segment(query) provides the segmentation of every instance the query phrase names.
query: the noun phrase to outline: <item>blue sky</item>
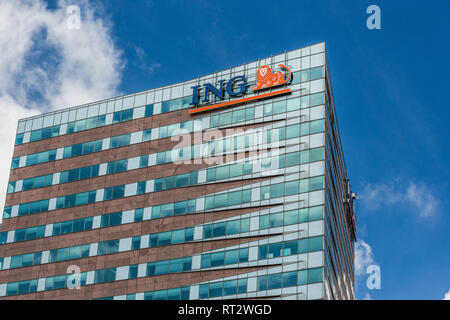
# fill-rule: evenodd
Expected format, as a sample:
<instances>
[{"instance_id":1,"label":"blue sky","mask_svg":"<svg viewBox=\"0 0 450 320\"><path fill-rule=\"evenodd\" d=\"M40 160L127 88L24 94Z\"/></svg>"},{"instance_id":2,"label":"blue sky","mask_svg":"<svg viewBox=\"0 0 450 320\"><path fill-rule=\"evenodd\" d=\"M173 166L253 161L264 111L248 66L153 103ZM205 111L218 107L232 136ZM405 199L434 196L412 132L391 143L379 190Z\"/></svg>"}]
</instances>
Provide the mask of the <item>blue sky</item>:
<instances>
[{"instance_id":1,"label":"blue sky","mask_svg":"<svg viewBox=\"0 0 450 320\"><path fill-rule=\"evenodd\" d=\"M358 221L358 238L371 248L371 252L363 251L367 264L378 264L381 269L381 290L367 290L365 272L358 276L357 297L377 299L443 299L450 286L449 185L449 131L446 122L450 119L448 90L450 67L448 60L450 45L448 41L450 2L443 0L430 2L408 1L246 1L141 1L110 0L102 2L91 2L93 15L107 26L107 33L120 57L118 61L114 93L130 93L179 82L254 60L320 42L326 42L342 142L353 189L360 197L357 203ZM381 8L381 30L369 30L366 26L366 8L374 3ZM47 1L49 11L58 9L57 1Z\"/></svg>"}]
</instances>

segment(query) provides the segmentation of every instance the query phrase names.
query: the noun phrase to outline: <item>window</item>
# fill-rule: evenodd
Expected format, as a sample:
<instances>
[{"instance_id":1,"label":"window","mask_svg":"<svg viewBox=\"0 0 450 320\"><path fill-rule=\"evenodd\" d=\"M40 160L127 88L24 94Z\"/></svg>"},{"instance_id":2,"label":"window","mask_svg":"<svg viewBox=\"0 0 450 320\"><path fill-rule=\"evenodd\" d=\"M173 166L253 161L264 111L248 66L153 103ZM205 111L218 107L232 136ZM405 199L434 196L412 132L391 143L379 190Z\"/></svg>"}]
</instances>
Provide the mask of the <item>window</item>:
<instances>
[{"instance_id":1,"label":"window","mask_svg":"<svg viewBox=\"0 0 450 320\"><path fill-rule=\"evenodd\" d=\"M249 108L245 109L245 114L246 120L250 120L254 119L255 116L254 111L255 111L253 107L251 108Z\"/></svg>"},{"instance_id":2,"label":"window","mask_svg":"<svg viewBox=\"0 0 450 320\"><path fill-rule=\"evenodd\" d=\"M308 283L322 282L322 268L315 268L313 269L309 269L308 272Z\"/></svg>"},{"instance_id":3,"label":"window","mask_svg":"<svg viewBox=\"0 0 450 320\"><path fill-rule=\"evenodd\" d=\"M98 243L98 255L109 254L118 252L119 248L119 240L110 240L112 241L107 241Z\"/></svg>"},{"instance_id":4,"label":"window","mask_svg":"<svg viewBox=\"0 0 450 320\"><path fill-rule=\"evenodd\" d=\"M126 146L130 144L131 134L124 134L126 135L116 136L111 138L110 147L111 149L121 147Z\"/></svg>"},{"instance_id":5,"label":"window","mask_svg":"<svg viewBox=\"0 0 450 320\"><path fill-rule=\"evenodd\" d=\"M150 141L151 137L151 129L146 129L148 130L144 130L142 134L142 142L145 142Z\"/></svg>"},{"instance_id":6,"label":"window","mask_svg":"<svg viewBox=\"0 0 450 320\"><path fill-rule=\"evenodd\" d=\"M209 284L209 297L215 297L222 296L223 288L223 282L215 282Z\"/></svg>"},{"instance_id":7,"label":"window","mask_svg":"<svg viewBox=\"0 0 450 320\"><path fill-rule=\"evenodd\" d=\"M300 134L300 124L296 124L296 125L287 126L286 129L286 138L289 139L294 137L298 137Z\"/></svg>"},{"instance_id":8,"label":"window","mask_svg":"<svg viewBox=\"0 0 450 320\"><path fill-rule=\"evenodd\" d=\"M283 247L282 256L286 256L293 255L298 253L298 241L296 240L292 240L294 241L287 241L283 243Z\"/></svg>"},{"instance_id":9,"label":"window","mask_svg":"<svg viewBox=\"0 0 450 320\"><path fill-rule=\"evenodd\" d=\"M12 169L15 169L19 167L19 165L20 157L15 157L17 158L13 158L11 166Z\"/></svg>"},{"instance_id":10,"label":"window","mask_svg":"<svg viewBox=\"0 0 450 320\"><path fill-rule=\"evenodd\" d=\"M142 182L138 182L137 187L137 195L140 195L145 193L146 191L146 181L140 181Z\"/></svg>"},{"instance_id":11,"label":"window","mask_svg":"<svg viewBox=\"0 0 450 320\"><path fill-rule=\"evenodd\" d=\"M192 257L186 257L184 258L183 259L183 271L186 271L191 270L192 266Z\"/></svg>"},{"instance_id":12,"label":"window","mask_svg":"<svg viewBox=\"0 0 450 320\"><path fill-rule=\"evenodd\" d=\"M26 160L26 166L29 166L47 162L54 161L56 158L56 149L39 153L31 154L27 155Z\"/></svg>"},{"instance_id":13,"label":"window","mask_svg":"<svg viewBox=\"0 0 450 320\"><path fill-rule=\"evenodd\" d=\"M64 149L63 158L75 157L76 156L88 154L95 152L101 151L102 147L102 140L96 140L98 141L93 141L66 147Z\"/></svg>"},{"instance_id":14,"label":"window","mask_svg":"<svg viewBox=\"0 0 450 320\"><path fill-rule=\"evenodd\" d=\"M318 133L324 131L323 125L323 120L316 120L318 121L314 121L310 122L310 134L313 134Z\"/></svg>"},{"instance_id":15,"label":"window","mask_svg":"<svg viewBox=\"0 0 450 320\"><path fill-rule=\"evenodd\" d=\"M239 220L235 220L227 222L226 231L226 233L227 235L239 233L240 229L240 222L242 222L238 219Z\"/></svg>"},{"instance_id":16,"label":"window","mask_svg":"<svg viewBox=\"0 0 450 320\"><path fill-rule=\"evenodd\" d=\"M139 222L143 221L143 209L141 208L139 209L135 209L134 220L134 222Z\"/></svg>"},{"instance_id":17,"label":"window","mask_svg":"<svg viewBox=\"0 0 450 320\"><path fill-rule=\"evenodd\" d=\"M79 121L69 122L67 125L67 134L74 133L72 132L77 132L94 128L100 127L105 125L105 123L106 115L100 115L100 116L88 118L89 119L77 120Z\"/></svg>"},{"instance_id":18,"label":"window","mask_svg":"<svg viewBox=\"0 0 450 320\"><path fill-rule=\"evenodd\" d=\"M111 226L120 225L122 221L122 212L115 212L117 213L113 213L102 215L101 218L101 227L107 227Z\"/></svg>"},{"instance_id":19,"label":"window","mask_svg":"<svg viewBox=\"0 0 450 320\"><path fill-rule=\"evenodd\" d=\"M297 285L303 285L308 283L307 278L307 270L301 270L297 272Z\"/></svg>"},{"instance_id":20,"label":"window","mask_svg":"<svg viewBox=\"0 0 450 320\"><path fill-rule=\"evenodd\" d=\"M110 282L115 281L116 275L116 268L110 268L112 269L97 270L95 273L95 283L99 283Z\"/></svg>"},{"instance_id":21,"label":"window","mask_svg":"<svg viewBox=\"0 0 450 320\"><path fill-rule=\"evenodd\" d=\"M233 123L237 123L243 121L245 121L245 109L241 109L233 112Z\"/></svg>"},{"instance_id":22,"label":"window","mask_svg":"<svg viewBox=\"0 0 450 320\"><path fill-rule=\"evenodd\" d=\"M58 209L68 208L70 207L83 205L88 204L95 202L96 194L96 190L77 194L69 195L57 198L57 202L56 207Z\"/></svg>"},{"instance_id":23,"label":"window","mask_svg":"<svg viewBox=\"0 0 450 320\"><path fill-rule=\"evenodd\" d=\"M207 225L204 226L204 238L218 237L230 234L240 233L249 231L249 224L250 218L238 220L233 220L228 222L224 222Z\"/></svg>"},{"instance_id":24,"label":"window","mask_svg":"<svg viewBox=\"0 0 450 320\"><path fill-rule=\"evenodd\" d=\"M201 284L199 287L199 297L200 299L204 298L208 298L209 294L209 285L207 284Z\"/></svg>"},{"instance_id":25,"label":"window","mask_svg":"<svg viewBox=\"0 0 450 320\"><path fill-rule=\"evenodd\" d=\"M25 229L19 229L15 231L15 235L14 240L16 242L30 240L36 239L45 237L44 236L45 231L45 227L43 224L42 226L38 226Z\"/></svg>"},{"instance_id":26,"label":"window","mask_svg":"<svg viewBox=\"0 0 450 320\"><path fill-rule=\"evenodd\" d=\"M60 127L59 125L51 127L40 129L39 130L31 131L30 140L30 142L32 142L58 136L59 135Z\"/></svg>"},{"instance_id":27,"label":"window","mask_svg":"<svg viewBox=\"0 0 450 320\"><path fill-rule=\"evenodd\" d=\"M99 165L93 165L95 166L91 166L80 168L74 169L62 172L61 171L59 183L64 183L87 179L94 177L97 177L99 174Z\"/></svg>"},{"instance_id":28,"label":"window","mask_svg":"<svg viewBox=\"0 0 450 320\"><path fill-rule=\"evenodd\" d=\"M225 126L231 124L232 120L232 112L227 112L229 113L219 114L219 126Z\"/></svg>"},{"instance_id":29,"label":"window","mask_svg":"<svg viewBox=\"0 0 450 320\"><path fill-rule=\"evenodd\" d=\"M314 191L323 189L323 177L321 176L313 178L311 178L309 180L309 189L310 191Z\"/></svg>"},{"instance_id":30,"label":"window","mask_svg":"<svg viewBox=\"0 0 450 320\"><path fill-rule=\"evenodd\" d=\"M148 117L153 115L153 112L154 106L152 103L151 105L147 105L145 108L145 117Z\"/></svg>"},{"instance_id":31,"label":"window","mask_svg":"<svg viewBox=\"0 0 450 320\"><path fill-rule=\"evenodd\" d=\"M264 116L268 116L272 115L272 103L268 103L264 104Z\"/></svg>"},{"instance_id":32,"label":"window","mask_svg":"<svg viewBox=\"0 0 450 320\"><path fill-rule=\"evenodd\" d=\"M219 125L219 116L217 113L216 115L212 115L210 118L210 127L213 128L218 127Z\"/></svg>"},{"instance_id":33,"label":"window","mask_svg":"<svg viewBox=\"0 0 450 320\"><path fill-rule=\"evenodd\" d=\"M31 214L39 213L43 212L48 211L49 200L47 199L48 200L43 200L29 203L21 204L19 207L19 216L21 216ZM5 208L6 212L7 208Z\"/></svg>"},{"instance_id":34,"label":"window","mask_svg":"<svg viewBox=\"0 0 450 320\"><path fill-rule=\"evenodd\" d=\"M226 226L226 222L220 222L222 223L217 223L213 225L213 237L217 237L224 236L225 234Z\"/></svg>"},{"instance_id":35,"label":"window","mask_svg":"<svg viewBox=\"0 0 450 320\"><path fill-rule=\"evenodd\" d=\"M309 251L318 251L323 249L323 237L315 237L309 239Z\"/></svg>"},{"instance_id":36,"label":"window","mask_svg":"<svg viewBox=\"0 0 450 320\"><path fill-rule=\"evenodd\" d=\"M218 208L222 207L235 205L250 202L251 198L251 191L249 188L248 190L231 192L232 193L225 193L217 195L207 196L206 199L206 209Z\"/></svg>"},{"instance_id":37,"label":"window","mask_svg":"<svg viewBox=\"0 0 450 320\"><path fill-rule=\"evenodd\" d=\"M222 252L211 253L211 267L220 266L225 264L225 254L226 253Z\"/></svg>"},{"instance_id":38,"label":"window","mask_svg":"<svg viewBox=\"0 0 450 320\"><path fill-rule=\"evenodd\" d=\"M311 80L315 80L324 77L323 71L324 69L324 67L320 66L322 67L318 67L310 69L310 76Z\"/></svg>"},{"instance_id":39,"label":"window","mask_svg":"<svg viewBox=\"0 0 450 320\"><path fill-rule=\"evenodd\" d=\"M129 269L129 274L128 279L133 279L137 278L138 272L138 265L131 265Z\"/></svg>"},{"instance_id":40,"label":"window","mask_svg":"<svg viewBox=\"0 0 450 320\"><path fill-rule=\"evenodd\" d=\"M310 208L309 213L309 217L310 221L313 221L323 219L323 207L321 206L316 207Z\"/></svg>"},{"instance_id":41,"label":"window","mask_svg":"<svg viewBox=\"0 0 450 320\"><path fill-rule=\"evenodd\" d=\"M247 279L241 279L237 280L232 280L221 282L214 282L207 284L201 284L199 287L199 296L202 300L202 298L216 297L224 295L232 295L239 294L247 292Z\"/></svg>"},{"instance_id":42,"label":"window","mask_svg":"<svg viewBox=\"0 0 450 320\"><path fill-rule=\"evenodd\" d=\"M188 287L182 287L184 288L179 288L164 290L155 291L147 292L144 293L144 300L188 300L189 298L189 292L190 288Z\"/></svg>"},{"instance_id":43,"label":"window","mask_svg":"<svg viewBox=\"0 0 450 320\"><path fill-rule=\"evenodd\" d=\"M172 232L171 239L172 244L184 242L185 236L185 232L182 228L181 230L177 230ZM169 243L164 243L167 244ZM170 241L169 239L168 241Z\"/></svg>"},{"instance_id":44,"label":"window","mask_svg":"<svg viewBox=\"0 0 450 320\"><path fill-rule=\"evenodd\" d=\"M228 166L230 167L230 177L234 177L243 175L244 163L239 163ZM250 166L252 166L251 162L250 164L249 162Z\"/></svg>"},{"instance_id":45,"label":"window","mask_svg":"<svg viewBox=\"0 0 450 320\"><path fill-rule=\"evenodd\" d=\"M278 114L286 112L286 100L281 100L283 101L278 101L273 103L273 114Z\"/></svg>"},{"instance_id":46,"label":"window","mask_svg":"<svg viewBox=\"0 0 450 320\"><path fill-rule=\"evenodd\" d=\"M298 72L293 72L292 75L292 79L291 84L296 84L300 83L301 79L300 78L300 71L296 71Z\"/></svg>"},{"instance_id":47,"label":"window","mask_svg":"<svg viewBox=\"0 0 450 320\"><path fill-rule=\"evenodd\" d=\"M287 112L292 111L300 109L300 98L295 98L293 99L288 99L287 102Z\"/></svg>"},{"instance_id":48,"label":"window","mask_svg":"<svg viewBox=\"0 0 450 320\"><path fill-rule=\"evenodd\" d=\"M149 155L143 155L145 156L141 156L140 159L140 168L143 168L148 166Z\"/></svg>"},{"instance_id":49,"label":"window","mask_svg":"<svg viewBox=\"0 0 450 320\"><path fill-rule=\"evenodd\" d=\"M23 141L24 134L23 133L21 134L17 134L16 136L15 145L20 145L24 142Z\"/></svg>"},{"instance_id":50,"label":"window","mask_svg":"<svg viewBox=\"0 0 450 320\"><path fill-rule=\"evenodd\" d=\"M69 221L57 223L56 222L53 226L53 231L52 235L57 235L70 233L75 232L79 232L83 231L90 230L92 229L93 217Z\"/></svg>"},{"instance_id":51,"label":"window","mask_svg":"<svg viewBox=\"0 0 450 320\"><path fill-rule=\"evenodd\" d=\"M299 249L298 253L304 253L308 252L308 239L300 239L299 242L299 246L298 244Z\"/></svg>"},{"instance_id":52,"label":"window","mask_svg":"<svg viewBox=\"0 0 450 320\"><path fill-rule=\"evenodd\" d=\"M90 245L86 243L86 245L77 246L73 247L62 248L58 249L50 250L49 262L55 262L68 260L75 259L84 258L89 256Z\"/></svg>"},{"instance_id":53,"label":"window","mask_svg":"<svg viewBox=\"0 0 450 320\"><path fill-rule=\"evenodd\" d=\"M36 279L34 280L29 280L18 282L9 283L7 284L6 293L7 296L13 295L30 293L38 291L37 290L37 281Z\"/></svg>"},{"instance_id":54,"label":"window","mask_svg":"<svg viewBox=\"0 0 450 320\"><path fill-rule=\"evenodd\" d=\"M33 253L15 256L11 257L10 269L18 268L40 264L41 260L41 257L42 253L40 252L35 252L37 253Z\"/></svg>"},{"instance_id":55,"label":"window","mask_svg":"<svg viewBox=\"0 0 450 320\"><path fill-rule=\"evenodd\" d=\"M240 262L239 255L239 249L235 249L237 250L233 250L227 251L225 253L225 257L224 264L233 264L238 263Z\"/></svg>"},{"instance_id":56,"label":"window","mask_svg":"<svg viewBox=\"0 0 450 320\"><path fill-rule=\"evenodd\" d=\"M228 205L231 206L237 205L241 203L241 192L231 192L233 193L229 193L228 198Z\"/></svg>"},{"instance_id":57,"label":"window","mask_svg":"<svg viewBox=\"0 0 450 320\"><path fill-rule=\"evenodd\" d=\"M125 185L121 185L123 186L118 186L107 188L105 189L104 194L104 200L112 200L125 197L124 196L125 190Z\"/></svg>"},{"instance_id":58,"label":"window","mask_svg":"<svg viewBox=\"0 0 450 320\"><path fill-rule=\"evenodd\" d=\"M301 73L301 82L304 82L312 80L310 78L310 70L308 69L306 70L302 70Z\"/></svg>"},{"instance_id":59,"label":"window","mask_svg":"<svg viewBox=\"0 0 450 320\"><path fill-rule=\"evenodd\" d=\"M13 182L9 182L8 184L8 188L7 193L13 193L15 189L16 182L15 181Z\"/></svg>"},{"instance_id":60,"label":"window","mask_svg":"<svg viewBox=\"0 0 450 320\"><path fill-rule=\"evenodd\" d=\"M133 109L129 109L121 111L118 112L114 112L113 117L113 124L126 121L132 120L133 114Z\"/></svg>"},{"instance_id":61,"label":"window","mask_svg":"<svg viewBox=\"0 0 450 320\"><path fill-rule=\"evenodd\" d=\"M260 229L264 229L277 227L287 225L311 221L319 220L323 218L323 209L322 205L317 207L312 207L308 209L306 208L298 210L287 211L283 213L276 213L265 215L260 216ZM308 210L309 212L309 220L308 217Z\"/></svg>"},{"instance_id":62,"label":"window","mask_svg":"<svg viewBox=\"0 0 450 320\"><path fill-rule=\"evenodd\" d=\"M324 94L322 91L321 93L317 93L310 96L310 106L320 105L324 103Z\"/></svg>"},{"instance_id":63,"label":"window","mask_svg":"<svg viewBox=\"0 0 450 320\"><path fill-rule=\"evenodd\" d=\"M262 291L267 290L267 276L259 276L257 280L257 285L258 291Z\"/></svg>"},{"instance_id":64,"label":"window","mask_svg":"<svg viewBox=\"0 0 450 320\"><path fill-rule=\"evenodd\" d=\"M223 166L215 169L216 173L216 179L219 180L228 178L229 174L229 166Z\"/></svg>"},{"instance_id":65,"label":"window","mask_svg":"<svg viewBox=\"0 0 450 320\"><path fill-rule=\"evenodd\" d=\"M282 281L283 287L297 286L297 272L295 271L293 272L282 273Z\"/></svg>"},{"instance_id":66,"label":"window","mask_svg":"<svg viewBox=\"0 0 450 320\"><path fill-rule=\"evenodd\" d=\"M122 160L115 161L113 162L109 162L107 165L107 174L112 174L126 171L127 169L128 163L128 159L124 159Z\"/></svg>"},{"instance_id":67,"label":"window","mask_svg":"<svg viewBox=\"0 0 450 320\"><path fill-rule=\"evenodd\" d=\"M310 150L310 162L314 162L316 161L323 160L323 149L321 148L316 148L318 149L314 149Z\"/></svg>"},{"instance_id":68,"label":"window","mask_svg":"<svg viewBox=\"0 0 450 320\"><path fill-rule=\"evenodd\" d=\"M166 274L168 273L169 267L169 261L158 261L160 262L156 263L155 271L155 275Z\"/></svg>"}]
</instances>

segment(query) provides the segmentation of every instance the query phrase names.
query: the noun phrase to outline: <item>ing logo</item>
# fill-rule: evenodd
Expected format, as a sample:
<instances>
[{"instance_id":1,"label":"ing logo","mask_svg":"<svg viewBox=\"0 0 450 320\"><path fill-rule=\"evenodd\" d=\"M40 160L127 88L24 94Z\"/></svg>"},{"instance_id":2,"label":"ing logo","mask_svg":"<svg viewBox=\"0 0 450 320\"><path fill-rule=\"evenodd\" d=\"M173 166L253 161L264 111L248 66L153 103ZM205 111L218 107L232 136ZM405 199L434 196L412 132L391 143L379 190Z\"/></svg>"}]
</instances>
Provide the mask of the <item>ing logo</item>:
<instances>
[{"instance_id":1,"label":"ing logo","mask_svg":"<svg viewBox=\"0 0 450 320\"><path fill-rule=\"evenodd\" d=\"M252 89L253 91L257 91L269 88L283 85L290 81L291 77L291 72L288 67L280 63L279 67L286 70L288 72L288 76L285 78L284 74L280 71L273 73L269 65L260 66L257 71L256 79L257 81L256 85Z\"/></svg>"},{"instance_id":2,"label":"ing logo","mask_svg":"<svg viewBox=\"0 0 450 320\"><path fill-rule=\"evenodd\" d=\"M234 77L227 82L224 80L220 80L218 89L212 83L207 83L202 86L198 85L191 88L193 89L192 101L191 105L197 106L199 102L201 87L204 97L202 101L204 103L209 102L209 92L221 100L225 98L224 94L225 90L229 97L235 97L247 94L247 80L245 76L240 75ZM269 65L260 66L257 70L256 77L256 85L250 89L255 92L275 87L281 86L288 83L292 79L292 74L290 70L287 66L280 64L279 66L282 70L273 73ZM267 93L259 94L253 96L206 106L189 110L190 114L207 111L219 108L236 105L282 95L290 93L290 89L287 88ZM238 90L235 89L237 85Z\"/></svg>"}]
</instances>

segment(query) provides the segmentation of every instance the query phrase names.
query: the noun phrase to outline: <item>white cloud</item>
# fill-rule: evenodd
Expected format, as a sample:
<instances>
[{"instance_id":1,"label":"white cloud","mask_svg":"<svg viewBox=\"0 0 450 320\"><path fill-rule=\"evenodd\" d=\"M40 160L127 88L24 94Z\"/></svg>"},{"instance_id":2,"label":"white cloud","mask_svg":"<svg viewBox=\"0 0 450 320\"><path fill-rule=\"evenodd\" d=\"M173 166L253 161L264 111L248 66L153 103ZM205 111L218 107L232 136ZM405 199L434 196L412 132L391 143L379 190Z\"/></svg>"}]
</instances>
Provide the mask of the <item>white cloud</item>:
<instances>
[{"instance_id":1,"label":"white cloud","mask_svg":"<svg viewBox=\"0 0 450 320\"><path fill-rule=\"evenodd\" d=\"M59 0L57 10L50 10L42 0L2 0L0 4L0 50L1 54L0 75L0 124L2 159L0 163L0 210L2 214L18 119L40 113L111 97L118 94L117 88L120 83L123 64L121 53L115 46L110 35L110 30L103 20L94 15L93 5L86 0L73 1ZM81 7L81 29L69 29L66 22L69 17L65 9L73 3Z\"/></svg>"},{"instance_id":2,"label":"white cloud","mask_svg":"<svg viewBox=\"0 0 450 320\"><path fill-rule=\"evenodd\" d=\"M450 288L449 291L444 295L444 299L442 300L450 300Z\"/></svg>"},{"instance_id":3,"label":"white cloud","mask_svg":"<svg viewBox=\"0 0 450 320\"><path fill-rule=\"evenodd\" d=\"M410 182L406 192L406 197L405 195L406 200L418 209L420 216L424 217L428 217L433 215L438 205L438 201L431 192L430 188L429 188L424 185L417 185L414 183Z\"/></svg>"},{"instance_id":4,"label":"white cloud","mask_svg":"<svg viewBox=\"0 0 450 320\"><path fill-rule=\"evenodd\" d=\"M354 247L355 257L354 265L355 267L355 274L356 276L360 276L366 273L366 270L368 266L373 264L374 263L374 259L372 250L371 246L361 239L356 242Z\"/></svg>"},{"instance_id":5,"label":"white cloud","mask_svg":"<svg viewBox=\"0 0 450 320\"><path fill-rule=\"evenodd\" d=\"M400 179L395 179L391 181L374 184L368 184L363 190L360 196L363 211L375 211L381 209L386 209L386 206L399 205L406 205L413 209L412 211L421 217L430 217L436 212L439 202L433 194L431 188L424 184L411 181L405 183Z\"/></svg>"},{"instance_id":6,"label":"white cloud","mask_svg":"<svg viewBox=\"0 0 450 320\"><path fill-rule=\"evenodd\" d=\"M355 258L354 262L355 276L355 283L356 297L362 297L358 299L368 300L372 300L370 293L366 290L369 290L367 283L367 279L371 275L367 273L367 268L372 265L377 265L371 246L363 240L359 239L354 245L354 250Z\"/></svg>"},{"instance_id":7,"label":"white cloud","mask_svg":"<svg viewBox=\"0 0 450 320\"><path fill-rule=\"evenodd\" d=\"M139 63L140 68L141 68L144 73L152 74L155 70L161 68L162 64L155 62L148 64L148 57L146 52L142 47L138 46L136 48L135 46L135 51L138 58L137 60Z\"/></svg>"}]
</instances>

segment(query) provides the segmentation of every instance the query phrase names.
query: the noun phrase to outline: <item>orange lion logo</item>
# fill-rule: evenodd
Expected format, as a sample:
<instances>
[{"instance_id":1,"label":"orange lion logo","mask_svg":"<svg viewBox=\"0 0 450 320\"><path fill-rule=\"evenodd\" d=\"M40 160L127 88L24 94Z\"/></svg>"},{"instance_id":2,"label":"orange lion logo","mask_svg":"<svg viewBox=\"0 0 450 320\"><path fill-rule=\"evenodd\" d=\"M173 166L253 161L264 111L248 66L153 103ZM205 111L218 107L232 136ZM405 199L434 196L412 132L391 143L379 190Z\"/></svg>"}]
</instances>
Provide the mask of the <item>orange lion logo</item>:
<instances>
[{"instance_id":1,"label":"orange lion logo","mask_svg":"<svg viewBox=\"0 0 450 320\"><path fill-rule=\"evenodd\" d=\"M291 76L291 72L288 67L280 63L279 67L288 71L288 75L286 79L284 79L284 74L280 71L273 73L269 65L260 66L257 71L257 84L251 89L254 91L260 90L268 88L282 85L286 83L290 80Z\"/></svg>"}]
</instances>

